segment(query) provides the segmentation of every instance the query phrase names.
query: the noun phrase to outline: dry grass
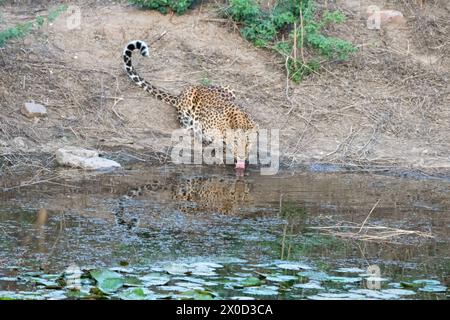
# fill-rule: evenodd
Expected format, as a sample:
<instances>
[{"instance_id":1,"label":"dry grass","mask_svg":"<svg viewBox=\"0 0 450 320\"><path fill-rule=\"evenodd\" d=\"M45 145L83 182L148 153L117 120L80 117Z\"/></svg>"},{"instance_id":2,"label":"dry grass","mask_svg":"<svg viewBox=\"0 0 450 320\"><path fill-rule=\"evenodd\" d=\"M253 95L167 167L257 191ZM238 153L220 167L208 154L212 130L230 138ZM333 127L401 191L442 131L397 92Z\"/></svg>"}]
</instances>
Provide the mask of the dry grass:
<instances>
[{"instance_id":1,"label":"dry grass","mask_svg":"<svg viewBox=\"0 0 450 320\"><path fill-rule=\"evenodd\" d=\"M378 205L380 201L379 199L372 208L363 222L359 224L357 223L345 221L341 221L334 225L329 226L311 227L308 228L316 230L320 233L349 240L365 241L369 242L386 243L399 243L398 240L405 236L426 239L431 239L435 237L430 233L413 230L408 230L385 226L381 226L368 223L370 216Z\"/></svg>"},{"instance_id":2,"label":"dry grass","mask_svg":"<svg viewBox=\"0 0 450 320\"><path fill-rule=\"evenodd\" d=\"M350 222L343 221L333 226L315 227L310 227L310 229L318 230L320 233L350 240L366 241L384 243L398 243L398 239L401 237L408 236L430 239L435 238L432 234L424 232L411 230L407 230L383 226L378 226L369 224L362 226L362 225Z\"/></svg>"}]
</instances>

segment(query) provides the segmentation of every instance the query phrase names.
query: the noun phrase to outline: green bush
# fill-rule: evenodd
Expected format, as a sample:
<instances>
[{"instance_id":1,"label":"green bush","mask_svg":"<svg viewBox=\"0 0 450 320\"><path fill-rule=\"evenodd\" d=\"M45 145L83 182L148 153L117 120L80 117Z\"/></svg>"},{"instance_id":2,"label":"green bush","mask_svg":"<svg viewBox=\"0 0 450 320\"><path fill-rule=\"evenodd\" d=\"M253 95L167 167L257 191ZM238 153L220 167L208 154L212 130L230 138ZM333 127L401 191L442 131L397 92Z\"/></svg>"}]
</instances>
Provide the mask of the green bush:
<instances>
[{"instance_id":1,"label":"green bush","mask_svg":"<svg viewBox=\"0 0 450 320\"><path fill-rule=\"evenodd\" d=\"M27 35L31 30L39 28L44 24L46 19L42 16L37 16L34 20L23 23L19 23L12 27L10 27L0 31L0 47L3 47L9 40L21 38ZM59 15L67 9L67 5L62 5L48 11L47 20L51 22L55 20Z\"/></svg>"},{"instance_id":2,"label":"green bush","mask_svg":"<svg viewBox=\"0 0 450 320\"><path fill-rule=\"evenodd\" d=\"M229 5L222 11L223 15L230 18L239 24L242 36L256 45L256 46L270 48L287 58L288 73L291 79L297 82L303 79L307 75L320 69L320 65L315 58L303 62L302 58L292 54L303 47L309 47L319 54L331 59L339 59L344 60L348 59L350 54L355 52L356 48L349 41L325 35L322 30L328 25L345 22L345 15L339 11L326 11L319 15L312 0L278 0L273 7L266 11L262 10L255 0L230 0ZM303 32L300 31L303 24ZM294 49L294 43L298 45Z\"/></svg>"},{"instance_id":3,"label":"green bush","mask_svg":"<svg viewBox=\"0 0 450 320\"><path fill-rule=\"evenodd\" d=\"M141 7L147 9L157 10L164 14L166 14L171 10L177 14L182 14L194 4L196 0L128 0L132 4L138 5Z\"/></svg>"},{"instance_id":4,"label":"green bush","mask_svg":"<svg viewBox=\"0 0 450 320\"><path fill-rule=\"evenodd\" d=\"M13 27L8 28L4 30L0 31L0 47L3 47L4 45L8 40L15 39L23 37L28 34L33 27L33 23L31 22L28 22L24 23L20 23Z\"/></svg>"}]
</instances>

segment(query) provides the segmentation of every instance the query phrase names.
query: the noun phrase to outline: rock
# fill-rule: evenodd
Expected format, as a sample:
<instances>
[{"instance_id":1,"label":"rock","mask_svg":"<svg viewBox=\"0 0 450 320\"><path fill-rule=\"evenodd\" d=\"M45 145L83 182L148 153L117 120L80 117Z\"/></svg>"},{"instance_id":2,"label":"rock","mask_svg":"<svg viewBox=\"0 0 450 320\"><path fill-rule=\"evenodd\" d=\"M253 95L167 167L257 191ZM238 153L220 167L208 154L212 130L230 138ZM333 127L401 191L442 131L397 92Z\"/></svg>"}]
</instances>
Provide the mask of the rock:
<instances>
[{"instance_id":1,"label":"rock","mask_svg":"<svg viewBox=\"0 0 450 320\"><path fill-rule=\"evenodd\" d=\"M396 10L381 10L376 6L369 6L367 9L367 16L368 14L367 23L367 28L372 30L374 29L379 30L383 26L389 24L399 26L403 26L406 22L406 20L401 12Z\"/></svg>"},{"instance_id":2,"label":"rock","mask_svg":"<svg viewBox=\"0 0 450 320\"><path fill-rule=\"evenodd\" d=\"M22 150L26 149L27 148L27 144L25 139L22 137L16 137L11 141L11 145L16 148Z\"/></svg>"},{"instance_id":3,"label":"rock","mask_svg":"<svg viewBox=\"0 0 450 320\"><path fill-rule=\"evenodd\" d=\"M32 103L25 103L25 105L20 109L21 113L29 118L39 117L47 115L47 110L43 105L34 103L35 102L30 102Z\"/></svg>"},{"instance_id":4,"label":"rock","mask_svg":"<svg viewBox=\"0 0 450 320\"><path fill-rule=\"evenodd\" d=\"M113 168L121 167L121 165L115 161L100 157L97 151L89 150L76 147L64 147L56 150L56 158L57 162L61 165L68 166L90 170L110 169Z\"/></svg>"}]
</instances>

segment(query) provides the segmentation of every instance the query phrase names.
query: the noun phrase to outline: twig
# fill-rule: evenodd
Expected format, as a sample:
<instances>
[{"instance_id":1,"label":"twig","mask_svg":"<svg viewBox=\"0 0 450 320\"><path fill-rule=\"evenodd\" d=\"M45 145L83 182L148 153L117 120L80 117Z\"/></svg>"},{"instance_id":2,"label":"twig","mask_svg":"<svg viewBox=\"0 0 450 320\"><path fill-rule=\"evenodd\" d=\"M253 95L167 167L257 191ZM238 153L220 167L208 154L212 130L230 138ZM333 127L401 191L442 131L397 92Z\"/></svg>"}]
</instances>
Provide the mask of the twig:
<instances>
[{"instance_id":1,"label":"twig","mask_svg":"<svg viewBox=\"0 0 450 320\"><path fill-rule=\"evenodd\" d=\"M371 214L377 206L379 203L381 199L378 199L378 200L372 208L367 216L363 222L358 232L358 234L361 233L361 232L364 227L364 226L368 220Z\"/></svg>"}]
</instances>

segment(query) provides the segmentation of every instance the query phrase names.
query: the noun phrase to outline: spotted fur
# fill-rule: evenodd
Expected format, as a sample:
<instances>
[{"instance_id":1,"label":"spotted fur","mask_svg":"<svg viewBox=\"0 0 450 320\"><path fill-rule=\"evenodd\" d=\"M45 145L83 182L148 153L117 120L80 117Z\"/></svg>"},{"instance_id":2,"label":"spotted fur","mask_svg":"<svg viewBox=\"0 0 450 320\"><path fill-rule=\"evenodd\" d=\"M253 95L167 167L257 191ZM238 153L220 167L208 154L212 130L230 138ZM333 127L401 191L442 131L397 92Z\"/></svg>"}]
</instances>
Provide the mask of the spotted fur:
<instances>
[{"instance_id":1,"label":"spotted fur","mask_svg":"<svg viewBox=\"0 0 450 320\"><path fill-rule=\"evenodd\" d=\"M139 76L132 64L132 52L137 49L145 57L149 56L149 48L145 42L138 40L127 43L123 53L124 67L130 79L140 87L157 98L175 107L178 114L178 119L182 127L193 131L195 137L207 145L212 142L217 138L223 139L228 129L236 130L245 136L245 148L238 148L234 146L228 146L233 152L235 159L241 161L247 159L250 146L249 135L257 131L257 126L247 113L236 104L234 92L229 87L209 86L204 86L200 85L187 87L177 96L168 93L156 87Z\"/></svg>"}]
</instances>

